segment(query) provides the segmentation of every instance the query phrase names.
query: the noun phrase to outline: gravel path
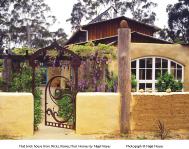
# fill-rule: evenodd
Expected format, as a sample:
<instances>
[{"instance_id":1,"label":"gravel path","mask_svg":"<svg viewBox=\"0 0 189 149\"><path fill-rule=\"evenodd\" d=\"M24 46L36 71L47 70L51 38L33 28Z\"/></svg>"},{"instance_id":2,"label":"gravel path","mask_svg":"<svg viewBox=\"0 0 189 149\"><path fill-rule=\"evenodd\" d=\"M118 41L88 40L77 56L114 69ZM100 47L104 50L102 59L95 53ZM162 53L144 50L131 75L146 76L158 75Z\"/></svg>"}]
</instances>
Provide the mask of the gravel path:
<instances>
[{"instance_id":1,"label":"gravel path","mask_svg":"<svg viewBox=\"0 0 189 149\"><path fill-rule=\"evenodd\" d=\"M53 139L58 140L84 140L99 139L103 136L101 135L80 135L76 134L74 130L67 129L61 128L51 127L45 126L41 124L41 126L40 126L38 131L35 132L34 136L25 138L23 139L29 140L27 139L31 140L42 139L46 140L48 139L55 140Z\"/></svg>"}]
</instances>

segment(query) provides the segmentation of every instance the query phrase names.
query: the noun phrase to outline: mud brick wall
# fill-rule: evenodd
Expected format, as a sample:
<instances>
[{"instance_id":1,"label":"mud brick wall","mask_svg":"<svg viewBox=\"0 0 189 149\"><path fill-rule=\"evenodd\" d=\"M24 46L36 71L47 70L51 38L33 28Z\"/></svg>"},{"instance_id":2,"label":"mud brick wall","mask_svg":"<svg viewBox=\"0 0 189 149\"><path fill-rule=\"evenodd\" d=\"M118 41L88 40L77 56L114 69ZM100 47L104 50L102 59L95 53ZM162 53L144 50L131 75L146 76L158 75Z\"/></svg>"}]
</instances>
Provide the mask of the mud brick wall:
<instances>
[{"instance_id":1,"label":"mud brick wall","mask_svg":"<svg viewBox=\"0 0 189 149\"><path fill-rule=\"evenodd\" d=\"M189 130L189 93L184 92L182 93L151 93L134 93L132 98L131 109L131 131L154 131L158 130L158 124L157 122L158 120L164 123L165 127L170 130Z\"/></svg>"}]
</instances>

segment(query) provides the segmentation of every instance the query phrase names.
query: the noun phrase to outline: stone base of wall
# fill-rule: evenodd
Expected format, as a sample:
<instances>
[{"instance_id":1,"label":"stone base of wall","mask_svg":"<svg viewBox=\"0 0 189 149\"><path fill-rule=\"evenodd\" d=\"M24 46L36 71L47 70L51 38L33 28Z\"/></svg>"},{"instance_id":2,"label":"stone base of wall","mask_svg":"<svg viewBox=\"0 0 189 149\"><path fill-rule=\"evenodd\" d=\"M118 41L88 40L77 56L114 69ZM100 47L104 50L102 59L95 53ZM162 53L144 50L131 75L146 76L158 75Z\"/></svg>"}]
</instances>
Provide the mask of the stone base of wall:
<instances>
[{"instance_id":1,"label":"stone base of wall","mask_svg":"<svg viewBox=\"0 0 189 149\"><path fill-rule=\"evenodd\" d=\"M17 137L32 136L33 134L34 113L33 100L33 95L30 93L0 93L0 135L3 136Z\"/></svg>"}]
</instances>

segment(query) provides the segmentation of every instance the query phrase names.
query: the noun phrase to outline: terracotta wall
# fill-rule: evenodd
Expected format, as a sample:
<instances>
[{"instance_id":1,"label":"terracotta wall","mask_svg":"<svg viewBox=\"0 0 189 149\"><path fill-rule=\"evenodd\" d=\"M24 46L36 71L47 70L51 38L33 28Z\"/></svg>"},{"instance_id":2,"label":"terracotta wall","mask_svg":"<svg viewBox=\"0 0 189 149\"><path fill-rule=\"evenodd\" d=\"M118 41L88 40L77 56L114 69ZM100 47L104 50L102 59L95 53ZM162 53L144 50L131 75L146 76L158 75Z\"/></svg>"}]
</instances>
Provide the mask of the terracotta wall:
<instances>
[{"instance_id":1,"label":"terracotta wall","mask_svg":"<svg viewBox=\"0 0 189 149\"><path fill-rule=\"evenodd\" d=\"M133 96L131 106L131 131L157 131L158 129L158 120L164 123L166 129L173 130L189 130L189 93L155 93L154 94L150 93L141 94L139 93L134 93Z\"/></svg>"}]
</instances>

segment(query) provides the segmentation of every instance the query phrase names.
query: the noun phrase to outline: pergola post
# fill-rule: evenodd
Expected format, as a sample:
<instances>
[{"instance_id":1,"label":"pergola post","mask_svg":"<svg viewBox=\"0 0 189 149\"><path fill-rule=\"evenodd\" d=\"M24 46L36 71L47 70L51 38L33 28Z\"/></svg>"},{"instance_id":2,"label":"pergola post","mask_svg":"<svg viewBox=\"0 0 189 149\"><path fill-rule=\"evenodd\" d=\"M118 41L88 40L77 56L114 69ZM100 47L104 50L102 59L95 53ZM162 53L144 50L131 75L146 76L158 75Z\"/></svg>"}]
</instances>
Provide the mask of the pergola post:
<instances>
[{"instance_id":1,"label":"pergola post","mask_svg":"<svg viewBox=\"0 0 189 149\"><path fill-rule=\"evenodd\" d=\"M8 57L10 56L5 56L5 58L3 64L3 79L6 83L6 86L5 91L8 92L9 91L10 83L12 79L12 60Z\"/></svg>"},{"instance_id":2,"label":"pergola post","mask_svg":"<svg viewBox=\"0 0 189 149\"><path fill-rule=\"evenodd\" d=\"M121 103L120 122L120 132L123 133L128 133L130 129L130 110L131 92L131 61L130 52L131 34L131 29L127 27L129 26L125 20L122 20L120 24L120 28L118 30L118 89L121 95Z\"/></svg>"},{"instance_id":3,"label":"pergola post","mask_svg":"<svg viewBox=\"0 0 189 149\"><path fill-rule=\"evenodd\" d=\"M34 96L35 92L35 66L32 66L32 93Z\"/></svg>"}]
</instances>

